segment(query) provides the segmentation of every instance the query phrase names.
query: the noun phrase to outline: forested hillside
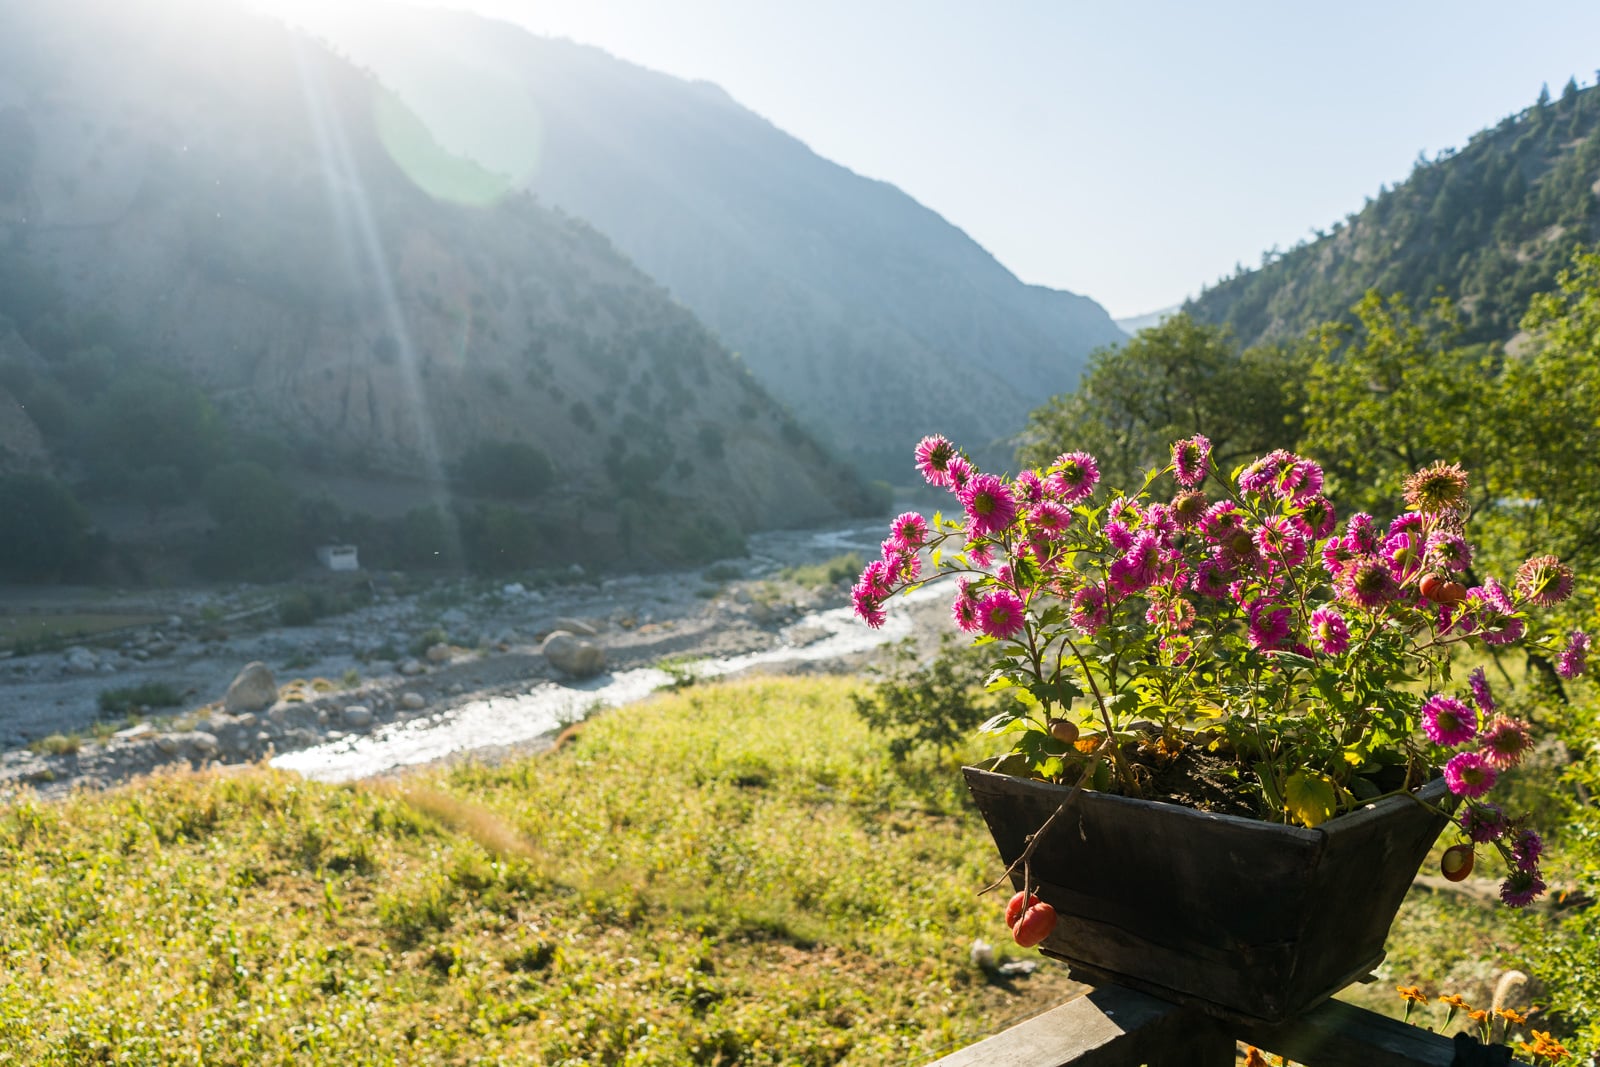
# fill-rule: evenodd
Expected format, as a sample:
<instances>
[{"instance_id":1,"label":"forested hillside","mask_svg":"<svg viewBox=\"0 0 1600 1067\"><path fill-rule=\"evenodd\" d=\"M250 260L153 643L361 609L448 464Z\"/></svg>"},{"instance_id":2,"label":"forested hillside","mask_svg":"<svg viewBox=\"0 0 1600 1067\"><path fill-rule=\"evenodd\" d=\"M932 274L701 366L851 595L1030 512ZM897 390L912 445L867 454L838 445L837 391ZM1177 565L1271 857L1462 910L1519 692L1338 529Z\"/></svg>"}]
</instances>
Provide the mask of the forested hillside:
<instances>
[{"instance_id":1,"label":"forested hillside","mask_svg":"<svg viewBox=\"0 0 1600 1067\"><path fill-rule=\"evenodd\" d=\"M1544 92L1533 106L1473 136L1464 148L1419 162L1410 177L1313 240L1207 289L1186 308L1199 321L1229 324L1242 343L1293 337L1324 321L1350 321L1349 310L1371 287L1419 303L1442 293L1458 303L1466 340L1504 340L1512 336L1532 294L1553 288L1556 276L1579 246L1600 237L1600 89L1569 83L1557 99Z\"/></svg>"},{"instance_id":2,"label":"forested hillside","mask_svg":"<svg viewBox=\"0 0 1600 1067\"><path fill-rule=\"evenodd\" d=\"M407 110L376 82L304 35L225 3L0 0L0 395L7 492L23 492L18 478L55 477L87 500L128 500L158 513L202 499L234 547L248 543L278 558L308 558L302 540L351 535L332 508L301 524L288 485L306 470L430 485L436 513L412 525L433 530L464 494L487 557L522 566L554 548L611 557L676 558L737 550L741 530L829 519L870 505L860 480L826 453L699 322L585 224L502 190L478 167L442 152ZM402 555L435 560L441 547L421 535Z\"/></svg>"},{"instance_id":3,"label":"forested hillside","mask_svg":"<svg viewBox=\"0 0 1600 1067\"><path fill-rule=\"evenodd\" d=\"M589 220L720 334L782 402L875 478L909 479L909 449L922 434L940 429L982 449L1016 432L1039 399L1071 386L1091 349L1125 339L1103 309L1086 297L1022 283L966 234L892 185L862 177L828 160L707 83L690 83L631 65L596 49L534 36L512 25L456 12L388 11L351 22L317 19L317 27L402 96L446 147L477 160L564 210Z\"/></svg>"}]
</instances>

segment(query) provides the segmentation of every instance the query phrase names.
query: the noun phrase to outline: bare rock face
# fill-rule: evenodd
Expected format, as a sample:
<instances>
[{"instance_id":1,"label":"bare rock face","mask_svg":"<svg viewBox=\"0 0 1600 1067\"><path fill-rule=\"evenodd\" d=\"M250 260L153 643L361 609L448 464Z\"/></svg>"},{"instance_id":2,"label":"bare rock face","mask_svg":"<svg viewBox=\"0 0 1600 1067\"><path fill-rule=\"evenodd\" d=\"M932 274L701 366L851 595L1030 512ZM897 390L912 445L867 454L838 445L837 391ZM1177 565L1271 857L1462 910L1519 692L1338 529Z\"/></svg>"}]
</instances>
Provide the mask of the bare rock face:
<instances>
[{"instance_id":1,"label":"bare rock face","mask_svg":"<svg viewBox=\"0 0 1600 1067\"><path fill-rule=\"evenodd\" d=\"M604 650L599 644L564 630L556 630L547 637L542 646L542 652L550 664L565 673L580 678L597 675L605 669L606 659Z\"/></svg>"},{"instance_id":2,"label":"bare rock face","mask_svg":"<svg viewBox=\"0 0 1600 1067\"><path fill-rule=\"evenodd\" d=\"M270 708L277 700L278 691L275 679L270 669L264 663L257 661L246 665L231 683L224 698L224 709L231 714L260 711Z\"/></svg>"}]
</instances>

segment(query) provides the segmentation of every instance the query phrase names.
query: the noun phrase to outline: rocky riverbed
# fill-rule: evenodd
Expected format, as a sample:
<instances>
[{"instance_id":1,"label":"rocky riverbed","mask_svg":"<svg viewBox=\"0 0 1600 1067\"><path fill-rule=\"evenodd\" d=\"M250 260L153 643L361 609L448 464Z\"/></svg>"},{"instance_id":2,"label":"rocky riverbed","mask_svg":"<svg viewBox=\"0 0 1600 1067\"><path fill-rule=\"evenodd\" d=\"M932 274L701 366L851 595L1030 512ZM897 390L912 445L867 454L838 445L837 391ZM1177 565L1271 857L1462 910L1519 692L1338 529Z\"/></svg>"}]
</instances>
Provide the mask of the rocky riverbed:
<instances>
[{"instance_id":1,"label":"rocky riverbed","mask_svg":"<svg viewBox=\"0 0 1600 1067\"><path fill-rule=\"evenodd\" d=\"M707 676L747 670L858 670L882 654L885 639L935 631L943 600L905 603L883 635L844 619L845 590L785 578L785 568L819 563L849 551L875 556L882 522L823 530L768 533L751 538L751 556L689 571L596 577L574 571L537 583L449 580L403 593L393 581L374 578L371 604L298 628L278 625L277 599L261 590L239 589L146 597L136 606L162 621L97 643L0 659L0 798L27 787L48 796L79 786L104 786L169 765L242 764L266 759L325 777L353 777L446 756L490 756L546 746L560 726L595 704L623 703L689 671ZM98 705L103 690L161 682L187 695L179 708L156 709L110 732ZM251 663L254 679L237 677Z\"/></svg>"}]
</instances>

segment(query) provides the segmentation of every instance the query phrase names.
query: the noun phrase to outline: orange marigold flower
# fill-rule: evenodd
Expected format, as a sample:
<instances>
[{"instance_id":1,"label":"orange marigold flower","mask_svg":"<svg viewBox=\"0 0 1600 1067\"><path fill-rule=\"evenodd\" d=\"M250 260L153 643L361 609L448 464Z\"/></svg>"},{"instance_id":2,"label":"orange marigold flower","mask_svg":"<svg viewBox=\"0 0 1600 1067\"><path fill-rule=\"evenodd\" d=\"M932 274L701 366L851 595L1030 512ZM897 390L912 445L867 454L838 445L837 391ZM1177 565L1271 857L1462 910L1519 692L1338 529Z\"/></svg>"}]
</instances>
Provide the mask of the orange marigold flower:
<instances>
[{"instance_id":1,"label":"orange marigold flower","mask_svg":"<svg viewBox=\"0 0 1600 1067\"><path fill-rule=\"evenodd\" d=\"M1521 1025L1527 1022L1527 1016L1521 1014L1510 1008L1500 1008L1495 1010L1495 1014L1499 1015L1509 1023L1513 1025Z\"/></svg>"},{"instance_id":2,"label":"orange marigold flower","mask_svg":"<svg viewBox=\"0 0 1600 1067\"><path fill-rule=\"evenodd\" d=\"M1519 1049L1527 1055L1558 1061L1570 1056L1569 1050L1559 1041L1551 1037L1549 1032L1533 1030L1533 1042L1519 1042Z\"/></svg>"},{"instance_id":3,"label":"orange marigold flower","mask_svg":"<svg viewBox=\"0 0 1600 1067\"><path fill-rule=\"evenodd\" d=\"M1455 1009L1471 1011L1470 1007L1460 995L1451 994L1449 995L1442 995L1437 999Z\"/></svg>"},{"instance_id":4,"label":"orange marigold flower","mask_svg":"<svg viewBox=\"0 0 1600 1067\"><path fill-rule=\"evenodd\" d=\"M1244 1067L1270 1067L1270 1063L1262 1052L1255 1047L1246 1045L1246 1057Z\"/></svg>"},{"instance_id":5,"label":"orange marigold flower","mask_svg":"<svg viewBox=\"0 0 1600 1067\"><path fill-rule=\"evenodd\" d=\"M1473 1010L1468 1013L1469 1018L1477 1022L1482 1023L1488 1021L1489 1013L1487 1010Z\"/></svg>"},{"instance_id":6,"label":"orange marigold flower","mask_svg":"<svg viewBox=\"0 0 1600 1067\"><path fill-rule=\"evenodd\" d=\"M1430 1003L1430 998L1424 994L1419 986L1397 986L1396 991L1404 1000L1422 1004Z\"/></svg>"}]
</instances>

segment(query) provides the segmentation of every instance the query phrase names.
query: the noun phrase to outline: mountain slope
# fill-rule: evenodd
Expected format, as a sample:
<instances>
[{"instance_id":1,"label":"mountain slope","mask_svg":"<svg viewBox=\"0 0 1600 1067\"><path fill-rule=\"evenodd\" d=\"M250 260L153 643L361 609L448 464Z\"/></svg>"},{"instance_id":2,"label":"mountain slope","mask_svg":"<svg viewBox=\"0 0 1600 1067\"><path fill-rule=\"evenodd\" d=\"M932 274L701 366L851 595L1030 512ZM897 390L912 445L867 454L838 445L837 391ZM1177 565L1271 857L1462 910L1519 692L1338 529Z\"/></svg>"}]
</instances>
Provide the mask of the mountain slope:
<instances>
[{"instance_id":1,"label":"mountain slope","mask_svg":"<svg viewBox=\"0 0 1600 1067\"><path fill-rule=\"evenodd\" d=\"M116 364L140 362L196 381L224 419L229 437L266 433L303 464L435 479L483 442L530 442L555 459L557 484L540 507L544 515L577 524L621 499L665 494L692 511L745 528L831 519L864 505L861 482L820 450L712 335L586 224L540 207L524 194L497 196L493 177L438 150L415 119L373 80L304 36L217 2L0 1L0 122L15 149L0 168L0 276L26 280L0 294L0 308L40 355L40 372L67 384L90 344L110 342ZM447 189L463 204L427 194Z\"/></svg>"},{"instance_id":2,"label":"mountain slope","mask_svg":"<svg viewBox=\"0 0 1600 1067\"><path fill-rule=\"evenodd\" d=\"M314 26L397 90L445 146L508 176L561 208L590 220L715 329L796 415L876 476L906 479L911 446L921 434L938 430L978 448L1016 432L1041 399L1073 386L1089 350L1124 339L1103 309L1085 297L1022 283L965 234L891 185L867 179L827 161L707 83L689 83L633 66L592 48L537 37L512 26L466 15L407 10L364 22L321 19Z\"/></svg>"},{"instance_id":3,"label":"mountain slope","mask_svg":"<svg viewBox=\"0 0 1600 1067\"><path fill-rule=\"evenodd\" d=\"M1442 292L1461 305L1468 340L1506 340L1513 332L1531 294L1549 289L1577 246L1600 238L1600 89L1569 85L1558 100L1547 99L1473 136L1464 149L1418 165L1407 181L1388 189L1326 235L1294 249L1264 267L1221 281L1185 307L1201 321L1230 324L1242 343L1294 336L1321 322L1342 318L1368 288L1404 293L1416 303Z\"/></svg>"}]
</instances>

